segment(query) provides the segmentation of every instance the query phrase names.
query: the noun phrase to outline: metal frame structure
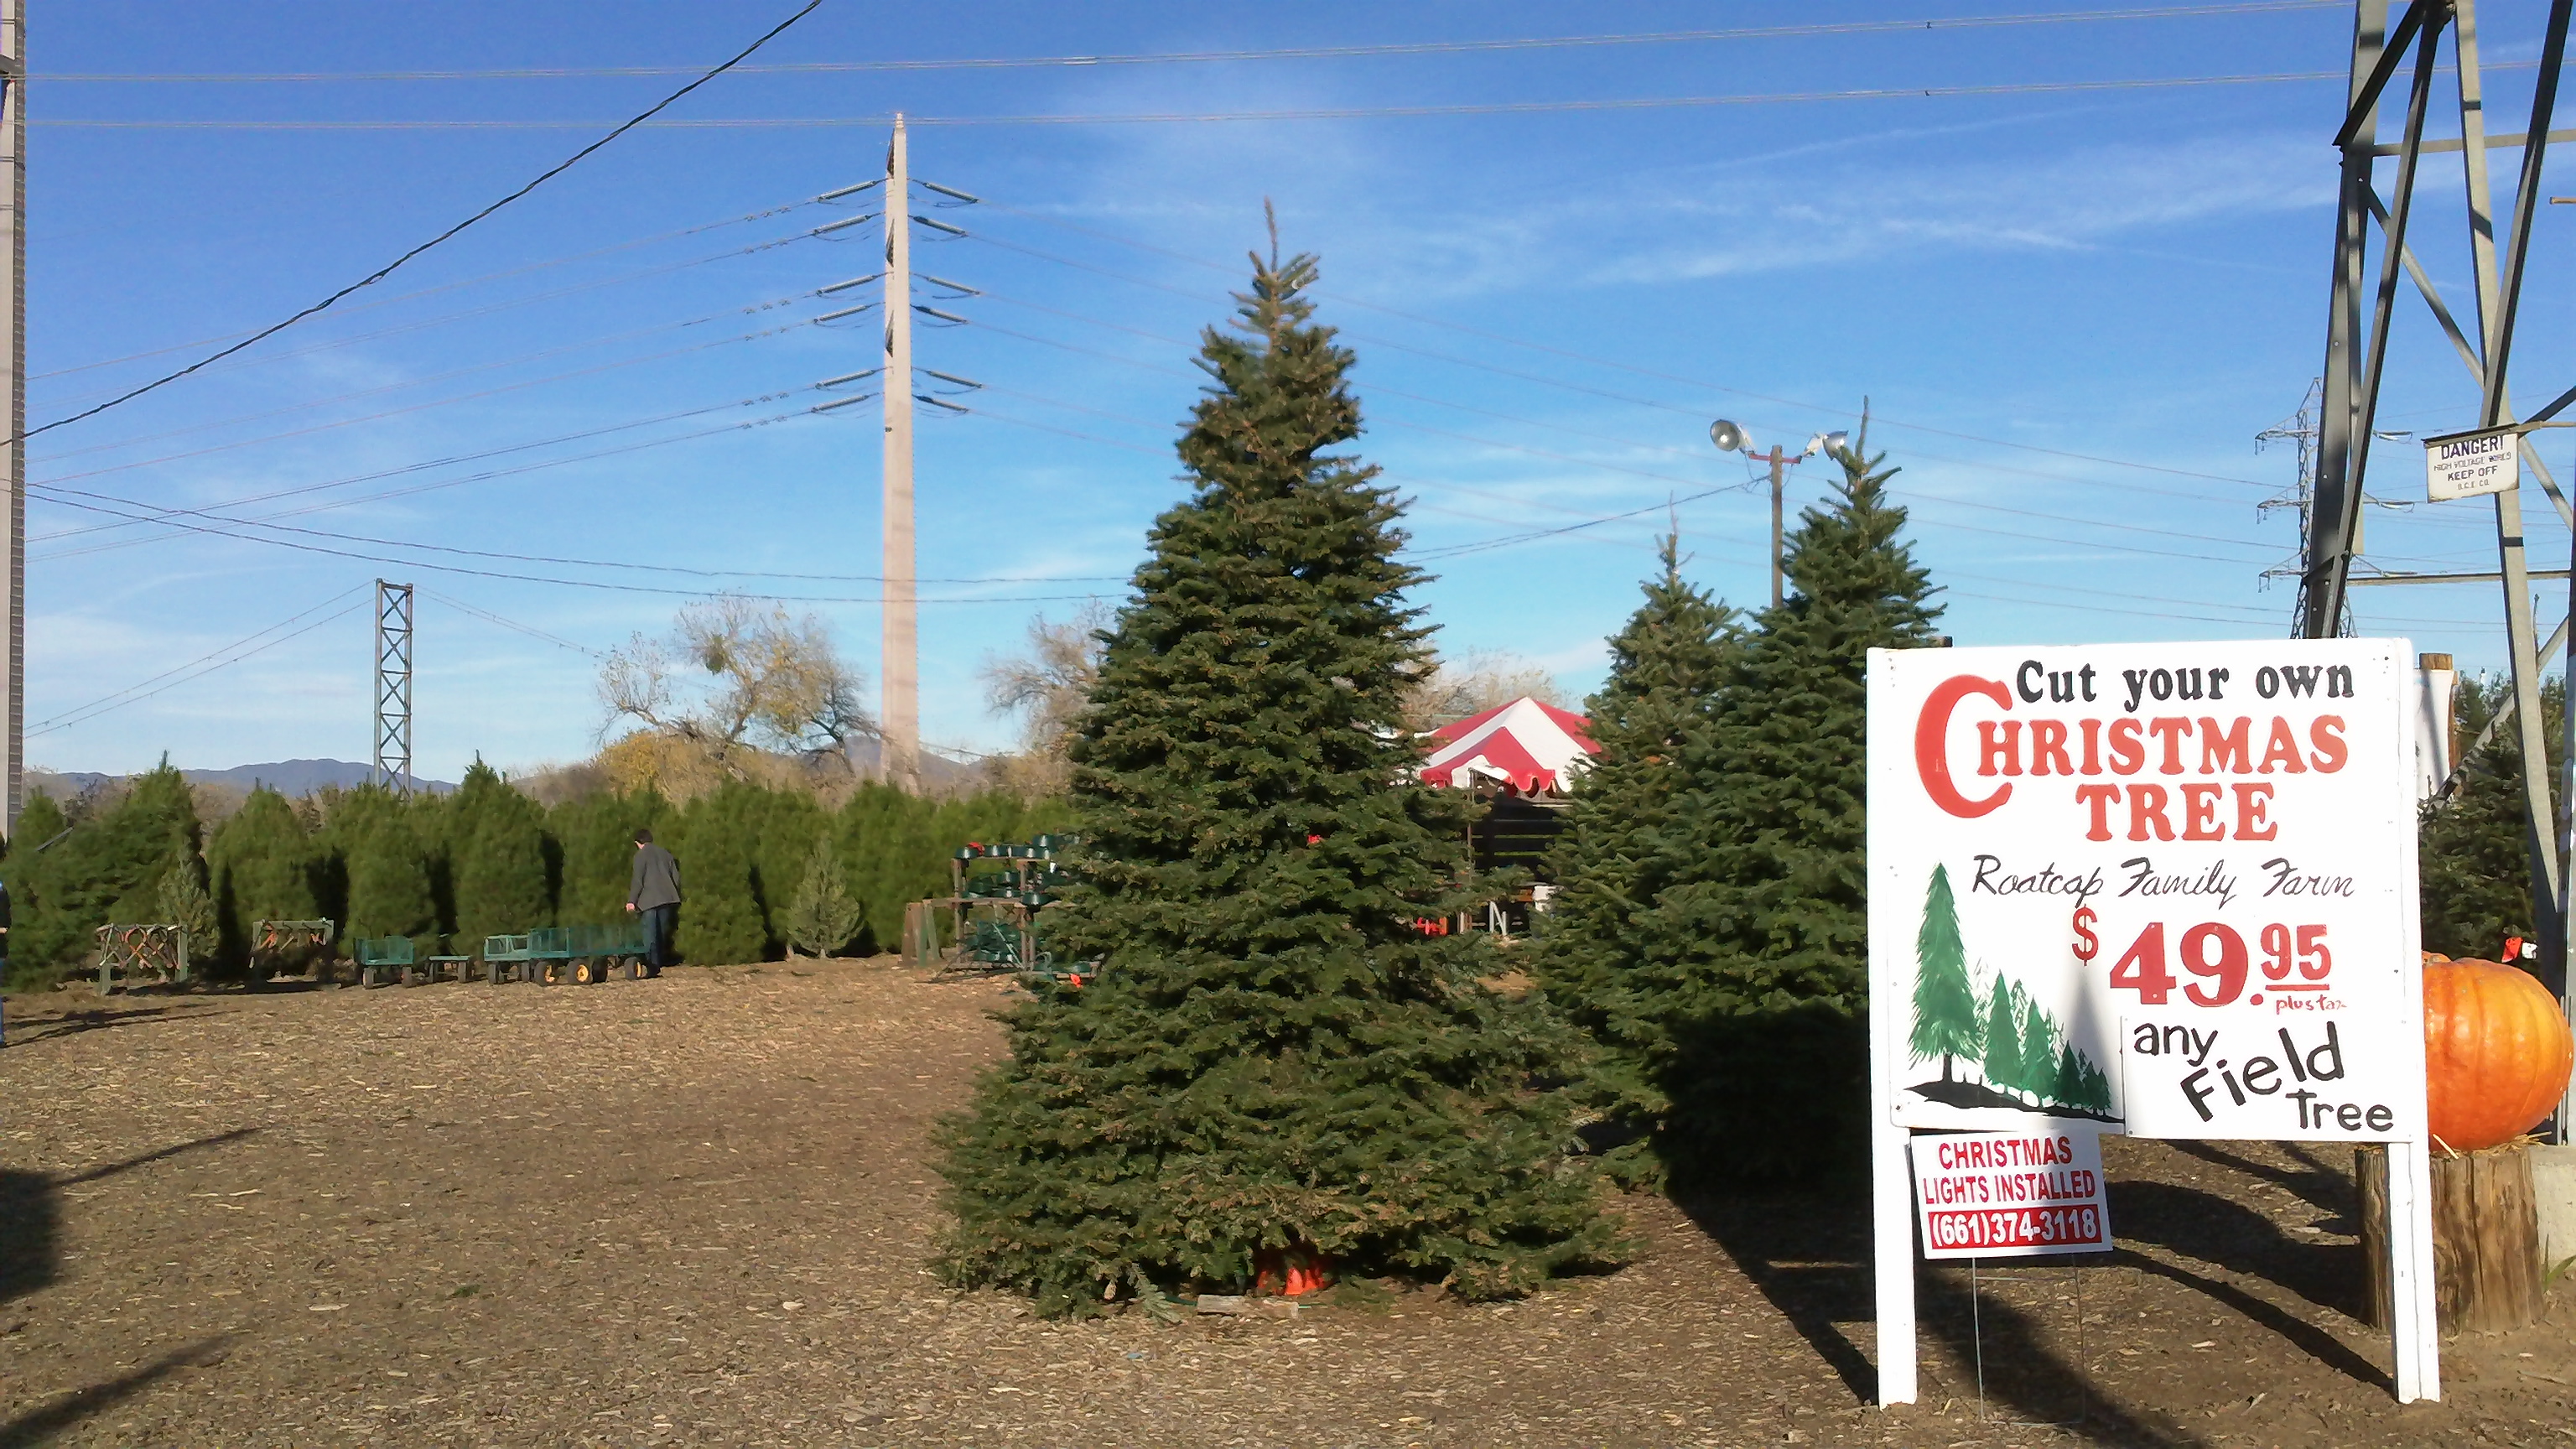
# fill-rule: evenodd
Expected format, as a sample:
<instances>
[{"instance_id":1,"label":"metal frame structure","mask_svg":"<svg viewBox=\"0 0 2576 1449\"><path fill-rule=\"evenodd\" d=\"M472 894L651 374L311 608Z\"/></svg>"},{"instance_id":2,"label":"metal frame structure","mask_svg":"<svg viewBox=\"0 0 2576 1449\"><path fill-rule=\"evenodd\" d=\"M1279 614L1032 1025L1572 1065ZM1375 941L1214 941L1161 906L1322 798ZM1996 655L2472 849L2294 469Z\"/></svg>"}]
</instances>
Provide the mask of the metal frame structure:
<instances>
[{"instance_id":1,"label":"metal frame structure","mask_svg":"<svg viewBox=\"0 0 2576 1449\"><path fill-rule=\"evenodd\" d=\"M395 584L379 579L375 585L373 761L370 780L406 797L411 792L414 775L413 746L413 696L414 588L408 583Z\"/></svg>"},{"instance_id":2,"label":"metal frame structure","mask_svg":"<svg viewBox=\"0 0 2576 1449\"><path fill-rule=\"evenodd\" d=\"M2342 171L2313 507L2302 560L2297 628L2300 638L2332 637L2347 630L2347 588L2362 583L2494 582L2501 585L2513 692L2504 712L2539 720L2541 667L2569 631L2563 621L2544 646L2537 637L2531 582L2566 574L2528 567L2519 492L2493 494L2499 562L2496 574L2352 577L2364 485L2401 275L2412 286L2459 355L2479 393L2479 428L2516 428L2521 461L2565 522L2576 528L2576 510L2542 458L2531 433L2576 401L2576 387L2517 423L2510 396L2509 367L2547 145L2576 135L2550 131L2574 0L2552 0L2529 123L2521 134L2489 135L2484 114L2475 0L2408 0L2392 19L2391 0L2357 0L2346 118L2336 136ZM2525 778L2531 889L2541 977L2564 1002L2567 988L2567 837L2553 795L2544 736L2537 728L2518 731ZM2457 151L2463 160L2469 266L2475 285L2474 333L2455 320L2417 257L2408 235L2419 166L2424 155ZM2458 139L2424 138L2445 30L2455 58L2461 129ZM2501 238L2487 152L2513 147L2523 154ZM2406 74L2402 128L2393 143L2378 139L2380 104L2402 71ZM2375 186L2376 166L2383 157L2395 159L2394 188L2384 203Z\"/></svg>"},{"instance_id":3,"label":"metal frame structure","mask_svg":"<svg viewBox=\"0 0 2576 1449\"><path fill-rule=\"evenodd\" d=\"M26 461L26 287L24 56L24 0L0 0L0 141L6 211L0 218L0 306L4 306L8 338L0 350L0 366L5 366L5 459L0 459L8 493L0 511L0 591L6 615L5 659L0 659L0 680L5 680L6 704L0 707L0 791L0 842L12 837L22 802L24 759L24 618Z\"/></svg>"}]
</instances>

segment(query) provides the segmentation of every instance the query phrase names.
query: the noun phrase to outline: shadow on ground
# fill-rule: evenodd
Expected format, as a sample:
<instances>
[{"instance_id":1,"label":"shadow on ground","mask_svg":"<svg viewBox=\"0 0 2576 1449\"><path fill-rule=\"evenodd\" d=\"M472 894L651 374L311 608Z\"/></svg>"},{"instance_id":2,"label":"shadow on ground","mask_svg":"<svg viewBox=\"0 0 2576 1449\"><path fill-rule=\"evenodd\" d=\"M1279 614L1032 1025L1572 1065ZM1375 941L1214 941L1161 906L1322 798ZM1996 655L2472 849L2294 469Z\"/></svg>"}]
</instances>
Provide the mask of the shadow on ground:
<instances>
[{"instance_id":1,"label":"shadow on ground","mask_svg":"<svg viewBox=\"0 0 2576 1449\"><path fill-rule=\"evenodd\" d=\"M8 1032L7 1042L10 1047L31 1045L67 1036L139 1024L145 1024L212 1009L207 1006L182 1004L143 1006L124 1009L100 1008L69 1012L36 1025L13 1028Z\"/></svg>"},{"instance_id":2,"label":"shadow on ground","mask_svg":"<svg viewBox=\"0 0 2576 1449\"><path fill-rule=\"evenodd\" d=\"M0 1169L0 1304L4 1304L53 1283L60 1252L57 1198L50 1175Z\"/></svg>"},{"instance_id":3,"label":"shadow on ground","mask_svg":"<svg viewBox=\"0 0 2576 1449\"><path fill-rule=\"evenodd\" d=\"M2153 1181L2112 1181L2108 1190L2115 1232L2120 1239L2157 1245L2230 1271L2274 1283L2322 1307L2359 1319L2364 1313L2365 1274L2358 1245L2309 1242L2289 1236L2276 1222L2250 1207L2196 1187Z\"/></svg>"},{"instance_id":4,"label":"shadow on ground","mask_svg":"<svg viewBox=\"0 0 2576 1449\"><path fill-rule=\"evenodd\" d=\"M1866 1196L1850 1194L1724 1198L1703 1195L1677 1201L1686 1213L1737 1265L1861 1402L1876 1402L1877 1369L1839 1324L1867 1322L1875 1316ZM2103 1446L2194 1445L2202 1442L2169 1421L2144 1419L2106 1398L2079 1364L2070 1362L2051 1342L2037 1315L2007 1299L2002 1284L1989 1285L1970 1309L1964 1272L1953 1285L1944 1273L1917 1271L1918 1317L1922 1331L1964 1364L1975 1363L1981 1345L1987 1362L2014 1364L2013 1373L1988 1375L1987 1402L1995 1420L2033 1422L2074 1419L2067 1430Z\"/></svg>"},{"instance_id":5,"label":"shadow on ground","mask_svg":"<svg viewBox=\"0 0 2576 1449\"><path fill-rule=\"evenodd\" d=\"M2286 1168L2238 1153L2217 1142L2173 1140L2167 1144L2175 1150L2216 1166L2274 1183L2290 1191L2319 1210L2339 1215L2337 1221L2319 1225L2325 1231L2357 1234L2358 1201L2347 1151L2345 1161L2328 1160L2322 1153L2342 1149L2323 1149L2304 1143L2278 1144L2302 1165L2297 1168Z\"/></svg>"},{"instance_id":6,"label":"shadow on ground","mask_svg":"<svg viewBox=\"0 0 2576 1449\"><path fill-rule=\"evenodd\" d=\"M24 1449L49 1442L69 1428L113 1406L179 1369L218 1362L229 1335L218 1335L181 1348L125 1375L75 1391L0 1424L0 1449Z\"/></svg>"},{"instance_id":7,"label":"shadow on ground","mask_svg":"<svg viewBox=\"0 0 2576 1449\"><path fill-rule=\"evenodd\" d=\"M56 1279L61 1253L61 1189L96 1181L190 1152L214 1148L254 1135L260 1128L242 1128L169 1146L67 1177L12 1169L0 1169L0 1305L51 1285Z\"/></svg>"}]
</instances>

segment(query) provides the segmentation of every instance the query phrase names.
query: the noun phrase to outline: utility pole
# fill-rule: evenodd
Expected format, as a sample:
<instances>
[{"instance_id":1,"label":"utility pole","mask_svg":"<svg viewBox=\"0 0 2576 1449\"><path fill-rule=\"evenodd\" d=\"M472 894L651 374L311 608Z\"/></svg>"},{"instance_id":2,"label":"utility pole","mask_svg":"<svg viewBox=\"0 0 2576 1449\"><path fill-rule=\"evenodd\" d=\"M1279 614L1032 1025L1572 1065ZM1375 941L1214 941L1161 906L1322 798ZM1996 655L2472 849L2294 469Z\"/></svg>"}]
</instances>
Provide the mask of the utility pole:
<instances>
[{"instance_id":1,"label":"utility pole","mask_svg":"<svg viewBox=\"0 0 2576 1449\"><path fill-rule=\"evenodd\" d=\"M0 798L0 843L12 836L21 809L24 762L24 614L26 466L25 229L24 0L0 0L0 146L5 146L6 190L5 239L0 239L0 266L7 270L0 287L6 302L6 440L6 507L0 510L0 570L5 570L6 658L0 665L7 693L0 771L6 771Z\"/></svg>"},{"instance_id":2,"label":"utility pole","mask_svg":"<svg viewBox=\"0 0 2576 1449\"><path fill-rule=\"evenodd\" d=\"M1784 464L1803 461L1803 457L1790 458L1776 442L1765 459L1760 455L1754 455L1758 461L1767 461L1769 465L1770 500L1770 600L1772 608L1779 609L1784 601L1783 560L1783 520Z\"/></svg>"},{"instance_id":3,"label":"utility pole","mask_svg":"<svg viewBox=\"0 0 2576 1449\"><path fill-rule=\"evenodd\" d=\"M375 586L374 743L371 782L384 785L398 796L409 796L413 783L413 691L414 591L411 583L395 584L379 579Z\"/></svg>"},{"instance_id":4,"label":"utility pole","mask_svg":"<svg viewBox=\"0 0 2576 1449\"><path fill-rule=\"evenodd\" d=\"M1741 452L1750 462L1768 462L1771 499L1770 558L1771 607L1778 609L1785 601L1783 558L1784 468L1816 455L1837 453L1850 444L1847 434L1839 431L1813 436L1799 454L1791 454L1775 443L1767 455L1757 450L1746 429L1732 421L1721 419L1711 425L1710 438L1721 452ZM1864 400L1862 437L1866 438L1867 404Z\"/></svg>"},{"instance_id":5,"label":"utility pole","mask_svg":"<svg viewBox=\"0 0 2576 1449\"><path fill-rule=\"evenodd\" d=\"M896 114L887 162L887 190L883 213L886 243L884 308L886 328L881 392L883 412L883 584L881 767L884 780L907 790L919 785L918 647L913 479L913 405L911 335L909 174L904 118Z\"/></svg>"}]
</instances>

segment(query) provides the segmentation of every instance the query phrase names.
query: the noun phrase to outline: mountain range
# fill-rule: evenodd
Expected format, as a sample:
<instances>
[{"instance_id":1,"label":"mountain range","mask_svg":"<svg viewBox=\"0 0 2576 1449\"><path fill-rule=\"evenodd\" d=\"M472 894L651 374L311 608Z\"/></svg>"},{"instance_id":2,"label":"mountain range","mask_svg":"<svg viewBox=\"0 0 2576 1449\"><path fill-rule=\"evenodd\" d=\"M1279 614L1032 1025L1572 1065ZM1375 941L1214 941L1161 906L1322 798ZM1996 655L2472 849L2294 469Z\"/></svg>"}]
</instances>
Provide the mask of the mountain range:
<instances>
[{"instance_id":1,"label":"mountain range","mask_svg":"<svg viewBox=\"0 0 2576 1449\"><path fill-rule=\"evenodd\" d=\"M262 783L290 797L303 796L328 786L348 788L365 783L373 773L370 765L331 759L300 759L216 769L182 769L181 774L192 783L226 785L246 792ZM47 770L30 766L24 774L28 791L41 790L66 800L93 786L107 784L120 777L97 772ZM442 794L457 788L452 782L413 778L413 789Z\"/></svg>"}]
</instances>

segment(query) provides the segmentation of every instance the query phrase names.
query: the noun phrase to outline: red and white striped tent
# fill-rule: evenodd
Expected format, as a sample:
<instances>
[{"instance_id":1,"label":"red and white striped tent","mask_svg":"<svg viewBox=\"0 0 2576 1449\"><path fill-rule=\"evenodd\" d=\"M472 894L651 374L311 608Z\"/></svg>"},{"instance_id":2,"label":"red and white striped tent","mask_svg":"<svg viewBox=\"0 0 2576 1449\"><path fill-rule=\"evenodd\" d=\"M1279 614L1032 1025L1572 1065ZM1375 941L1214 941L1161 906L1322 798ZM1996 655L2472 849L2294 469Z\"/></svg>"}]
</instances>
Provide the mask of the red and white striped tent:
<instances>
[{"instance_id":1,"label":"red and white striped tent","mask_svg":"<svg viewBox=\"0 0 2576 1449\"><path fill-rule=\"evenodd\" d=\"M1566 790L1600 748L1589 738L1587 718L1525 696L1433 731L1434 749L1423 766L1422 777L1435 786L1466 788L1479 778L1507 784L1520 795Z\"/></svg>"}]
</instances>

